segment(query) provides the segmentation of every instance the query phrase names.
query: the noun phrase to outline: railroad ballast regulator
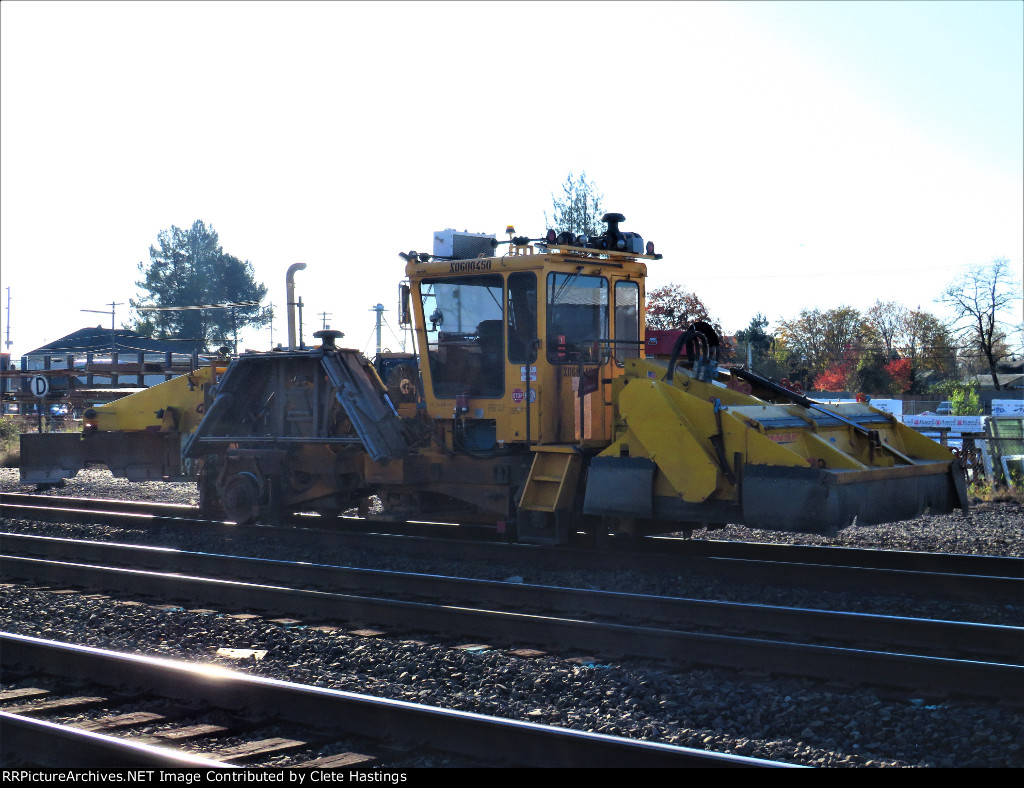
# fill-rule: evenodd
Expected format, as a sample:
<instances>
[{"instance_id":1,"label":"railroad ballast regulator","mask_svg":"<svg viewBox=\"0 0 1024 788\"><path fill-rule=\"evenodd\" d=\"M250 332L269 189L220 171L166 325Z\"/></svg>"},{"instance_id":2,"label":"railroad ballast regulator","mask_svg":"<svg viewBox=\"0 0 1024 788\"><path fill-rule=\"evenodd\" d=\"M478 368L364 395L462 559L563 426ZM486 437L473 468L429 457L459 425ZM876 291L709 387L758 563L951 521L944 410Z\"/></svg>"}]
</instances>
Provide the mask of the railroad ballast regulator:
<instances>
[{"instance_id":1,"label":"railroad ballast regulator","mask_svg":"<svg viewBox=\"0 0 1024 788\"><path fill-rule=\"evenodd\" d=\"M367 361L358 351L337 347L338 332L317 331L318 348L241 354L215 384L177 388L198 401L152 404L162 385L95 410L128 411L132 398L144 395L157 420L147 428L166 434L165 461L136 467L113 455L106 463L131 478L198 476L202 509L239 522L296 511L340 512L378 495L386 511L400 517L488 522L526 542L559 543L572 531L654 533L733 523L778 530L829 532L850 524L898 520L967 505L962 467L948 450L865 403L822 406L766 378L718 365L719 336L704 322L678 332L646 332L644 322L646 264L662 257L636 233L622 231L623 215L606 214L607 233L589 238L550 230L544 239L474 235L437 233L433 253L405 253L407 282L401 284L401 321L414 329L418 353ZM77 468L60 468L24 441L22 481L48 481L73 474ZM132 431L114 426L103 452L126 454ZM165 414L196 407L206 412L198 426ZM100 434L95 426L79 439L85 445ZM170 458L180 448L180 466Z\"/></svg>"}]
</instances>

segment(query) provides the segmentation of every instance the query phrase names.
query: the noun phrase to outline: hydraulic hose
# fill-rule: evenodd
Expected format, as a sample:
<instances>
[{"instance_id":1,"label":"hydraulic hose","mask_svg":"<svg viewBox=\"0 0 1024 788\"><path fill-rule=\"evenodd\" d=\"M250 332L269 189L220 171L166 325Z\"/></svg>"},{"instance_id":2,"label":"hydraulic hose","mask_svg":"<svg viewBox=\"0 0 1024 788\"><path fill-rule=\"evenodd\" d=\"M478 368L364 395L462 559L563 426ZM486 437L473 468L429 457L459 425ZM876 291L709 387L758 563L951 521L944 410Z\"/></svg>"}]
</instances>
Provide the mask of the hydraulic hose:
<instances>
[{"instance_id":1,"label":"hydraulic hose","mask_svg":"<svg viewBox=\"0 0 1024 788\"><path fill-rule=\"evenodd\" d=\"M668 383L672 383L675 369L681 351L684 344L698 338L706 342L706 339L701 332L691 328L679 336L674 344L667 371L662 380ZM690 355L688 347L688 356Z\"/></svg>"}]
</instances>

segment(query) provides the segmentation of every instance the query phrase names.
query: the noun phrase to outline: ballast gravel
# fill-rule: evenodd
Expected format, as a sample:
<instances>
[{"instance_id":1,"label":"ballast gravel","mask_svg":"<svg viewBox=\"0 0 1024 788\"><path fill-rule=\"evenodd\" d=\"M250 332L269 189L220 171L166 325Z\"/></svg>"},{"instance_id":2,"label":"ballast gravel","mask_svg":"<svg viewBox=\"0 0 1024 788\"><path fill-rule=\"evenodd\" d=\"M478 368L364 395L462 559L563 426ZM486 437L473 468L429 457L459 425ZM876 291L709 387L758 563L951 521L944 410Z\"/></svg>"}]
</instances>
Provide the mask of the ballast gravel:
<instances>
[{"instance_id":1,"label":"ballast gravel","mask_svg":"<svg viewBox=\"0 0 1024 788\"><path fill-rule=\"evenodd\" d=\"M891 693L854 686L705 668L677 672L639 662L597 662L588 654L515 653L481 644L404 639L340 628L285 624L252 617L232 618L233 611L200 611L154 606L99 595L67 594L9 584L0 586L0 628L10 632L130 652L216 663L257 675L496 716L812 766L983 767L1023 767L1024 709L934 695ZM696 532L694 538L735 539L1017 556L1024 555L1024 511L1018 503L976 505L968 519L959 514L921 518L907 523L850 528L831 538L763 532L734 527L708 533ZM195 504L195 486L153 483L135 484L112 478L106 471L88 470L53 493ZM266 650L264 659L232 660L215 656L219 648ZM22 491L15 469L0 469L0 491ZM1020 618L1024 600L1011 615Z\"/></svg>"}]
</instances>

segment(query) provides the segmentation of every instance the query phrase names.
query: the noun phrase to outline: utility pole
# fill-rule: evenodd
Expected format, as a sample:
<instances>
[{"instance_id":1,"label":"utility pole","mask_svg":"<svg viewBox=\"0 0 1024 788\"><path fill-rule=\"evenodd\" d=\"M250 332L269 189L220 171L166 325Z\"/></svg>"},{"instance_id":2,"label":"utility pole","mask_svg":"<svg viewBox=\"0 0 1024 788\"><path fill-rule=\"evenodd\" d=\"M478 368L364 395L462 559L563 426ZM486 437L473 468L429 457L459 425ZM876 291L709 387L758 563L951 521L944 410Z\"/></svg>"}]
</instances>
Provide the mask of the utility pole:
<instances>
[{"instance_id":1,"label":"utility pole","mask_svg":"<svg viewBox=\"0 0 1024 788\"><path fill-rule=\"evenodd\" d=\"M376 355L379 356L382 349L382 316L384 311L388 311L379 303L369 311L376 312Z\"/></svg>"},{"instance_id":2,"label":"utility pole","mask_svg":"<svg viewBox=\"0 0 1024 788\"><path fill-rule=\"evenodd\" d=\"M328 313L324 312L319 314L322 319L322 328L325 330L329 328L329 327L326 321L328 317L333 317L333 313Z\"/></svg>"},{"instance_id":3,"label":"utility pole","mask_svg":"<svg viewBox=\"0 0 1024 788\"><path fill-rule=\"evenodd\" d=\"M10 338L10 306L11 300L10 285L7 288L7 303L6 326L6 338L5 345L8 351L12 344Z\"/></svg>"},{"instance_id":4,"label":"utility pole","mask_svg":"<svg viewBox=\"0 0 1024 788\"><path fill-rule=\"evenodd\" d=\"M303 329L303 320L302 315L303 305L302 298L300 295L296 304L298 310L299 334L299 348L304 350Z\"/></svg>"},{"instance_id":5,"label":"utility pole","mask_svg":"<svg viewBox=\"0 0 1024 788\"><path fill-rule=\"evenodd\" d=\"M274 305L272 302L269 304L270 314L270 346L272 350L274 346L273 338L274 330Z\"/></svg>"},{"instance_id":6,"label":"utility pole","mask_svg":"<svg viewBox=\"0 0 1024 788\"><path fill-rule=\"evenodd\" d=\"M123 305L123 302L113 302L106 305L111 306L109 313L111 316L111 351L112 353L116 352L116 343L115 324L116 306ZM83 310L85 309L79 311L107 314L107 310Z\"/></svg>"}]
</instances>

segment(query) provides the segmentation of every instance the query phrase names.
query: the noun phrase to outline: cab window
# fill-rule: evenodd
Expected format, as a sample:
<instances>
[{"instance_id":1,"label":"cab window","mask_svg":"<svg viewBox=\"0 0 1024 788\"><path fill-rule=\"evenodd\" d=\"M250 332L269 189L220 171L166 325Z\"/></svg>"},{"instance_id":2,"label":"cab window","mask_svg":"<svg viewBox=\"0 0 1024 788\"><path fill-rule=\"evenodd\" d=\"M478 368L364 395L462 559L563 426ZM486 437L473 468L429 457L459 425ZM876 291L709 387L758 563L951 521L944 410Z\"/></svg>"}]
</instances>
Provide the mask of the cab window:
<instances>
[{"instance_id":1,"label":"cab window","mask_svg":"<svg viewBox=\"0 0 1024 788\"><path fill-rule=\"evenodd\" d=\"M504 392L503 329L504 325L502 276L490 275L424 280L421 284L421 298L427 333L427 352L434 394L438 398L452 398L461 394L483 397L501 397Z\"/></svg>"},{"instance_id":2,"label":"cab window","mask_svg":"<svg viewBox=\"0 0 1024 788\"><path fill-rule=\"evenodd\" d=\"M619 340L613 345L615 359L620 367L624 364L625 359L639 357L639 340L640 336L639 319L639 287L636 282L626 281L620 281L615 284L615 304L614 319L615 339Z\"/></svg>"},{"instance_id":3,"label":"cab window","mask_svg":"<svg viewBox=\"0 0 1024 788\"><path fill-rule=\"evenodd\" d=\"M609 286L607 278L576 273L550 273L547 279L547 333L546 350L549 363L592 363L598 361L601 351L600 347L595 349L594 344L598 339L608 339Z\"/></svg>"},{"instance_id":4,"label":"cab window","mask_svg":"<svg viewBox=\"0 0 1024 788\"><path fill-rule=\"evenodd\" d=\"M508 358L510 362L521 364L531 363L536 359L535 343L537 336L537 278L534 272L514 272L508 276L507 311Z\"/></svg>"}]
</instances>

